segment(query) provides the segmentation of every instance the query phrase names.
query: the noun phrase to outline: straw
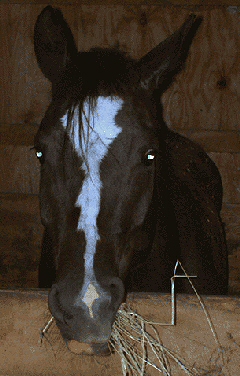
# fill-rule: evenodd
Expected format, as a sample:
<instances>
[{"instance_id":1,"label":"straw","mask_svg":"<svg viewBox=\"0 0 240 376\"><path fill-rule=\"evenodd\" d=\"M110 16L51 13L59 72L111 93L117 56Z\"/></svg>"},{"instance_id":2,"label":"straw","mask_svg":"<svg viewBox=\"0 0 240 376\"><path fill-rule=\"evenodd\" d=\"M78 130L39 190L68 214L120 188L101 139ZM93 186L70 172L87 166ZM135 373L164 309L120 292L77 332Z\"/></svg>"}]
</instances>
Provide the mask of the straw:
<instances>
[{"instance_id":1,"label":"straw","mask_svg":"<svg viewBox=\"0 0 240 376\"><path fill-rule=\"evenodd\" d=\"M171 364L174 364L176 368L188 375L198 376L211 375L223 375L222 370L225 366L228 374L227 366L223 354L223 349L218 338L217 334L209 314L202 299L190 279L198 276L189 276L186 272L179 260L177 260L171 280L171 319L169 323L152 322L143 317L135 311L127 304L122 304L117 314L113 327L110 341L111 345L119 355L121 359L123 376L143 376L147 375L147 369L151 367L158 371L160 375L172 376L171 368ZM206 318L211 332L217 346L218 353L221 359L223 368L216 365L207 370L199 370L192 366L187 365L185 360L162 343L158 332L155 326L172 326L176 325L176 305L175 282L175 278L187 278L198 300ZM184 274L182 275L176 274L179 266Z\"/></svg>"}]
</instances>

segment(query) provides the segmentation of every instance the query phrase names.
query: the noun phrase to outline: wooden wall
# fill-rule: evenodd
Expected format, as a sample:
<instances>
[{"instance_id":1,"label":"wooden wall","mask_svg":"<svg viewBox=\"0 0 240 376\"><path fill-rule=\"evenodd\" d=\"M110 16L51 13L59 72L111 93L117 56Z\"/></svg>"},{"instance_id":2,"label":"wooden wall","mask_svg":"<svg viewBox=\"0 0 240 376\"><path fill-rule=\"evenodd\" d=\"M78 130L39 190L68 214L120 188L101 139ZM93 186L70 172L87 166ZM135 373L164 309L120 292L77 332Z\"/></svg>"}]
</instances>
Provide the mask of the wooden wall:
<instances>
[{"instance_id":1,"label":"wooden wall","mask_svg":"<svg viewBox=\"0 0 240 376\"><path fill-rule=\"evenodd\" d=\"M134 57L140 57L178 28L192 11L203 16L204 20L192 45L185 69L177 78L175 82L163 96L164 116L169 127L195 140L201 144L219 167L222 176L224 188L224 202L222 216L226 224L230 266L230 289L232 293L240 293L240 130L240 6L231 6L231 1L217 2L191 0L191 4L181 1L164 2L146 1L144 6L137 0L117 2L95 0L89 5L83 1L72 1L70 6L66 1L47 1L61 8L76 38L79 49L86 50L94 46L108 47L119 43L120 47ZM39 167L34 154L30 149L33 144L33 137L50 100L50 85L41 73L35 60L33 46L33 29L37 16L46 5L44 1L2 1L0 5L0 80L1 90L0 115L0 287L37 286L37 265L39 258L42 230L39 218L37 195L39 180Z\"/></svg>"}]
</instances>

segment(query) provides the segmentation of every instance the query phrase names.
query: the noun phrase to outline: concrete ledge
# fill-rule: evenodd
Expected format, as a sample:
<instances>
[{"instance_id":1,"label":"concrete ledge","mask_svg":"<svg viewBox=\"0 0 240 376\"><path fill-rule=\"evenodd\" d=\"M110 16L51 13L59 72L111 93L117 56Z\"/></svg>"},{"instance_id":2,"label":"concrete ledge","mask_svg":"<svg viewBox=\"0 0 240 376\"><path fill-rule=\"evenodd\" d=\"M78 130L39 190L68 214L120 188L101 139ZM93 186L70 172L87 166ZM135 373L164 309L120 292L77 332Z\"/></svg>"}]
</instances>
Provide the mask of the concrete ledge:
<instances>
[{"instance_id":1,"label":"concrete ledge","mask_svg":"<svg viewBox=\"0 0 240 376\"><path fill-rule=\"evenodd\" d=\"M48 336L49 341L45 339L41 345L40 336L40 330L50 318L47 306L47 291L35 290L0 290L0 376L55 375L71 375L112 376L122 375L120 358L117 353L105 358L75 355L67 350L55 324ZM204 372L208 371L207 375L218 375L235 376L239 375L240 354L240 332L239 328L240 306L240 297L204 297L203 299L215 328L221 347L222 353L220 354L202 309L195 295L178 295L177 300L177 321L175 326L157 326L158 332L163 344L186 360L188 365L198 366ZM127 299L131 307L147 319L163 323L171 323L171 295L163 294L131 293ZM171 374L179 376L186 374L175 370L173 365ZM149 368L148 375L159 375L153 369Z\"/></svg>"}]
</instances>

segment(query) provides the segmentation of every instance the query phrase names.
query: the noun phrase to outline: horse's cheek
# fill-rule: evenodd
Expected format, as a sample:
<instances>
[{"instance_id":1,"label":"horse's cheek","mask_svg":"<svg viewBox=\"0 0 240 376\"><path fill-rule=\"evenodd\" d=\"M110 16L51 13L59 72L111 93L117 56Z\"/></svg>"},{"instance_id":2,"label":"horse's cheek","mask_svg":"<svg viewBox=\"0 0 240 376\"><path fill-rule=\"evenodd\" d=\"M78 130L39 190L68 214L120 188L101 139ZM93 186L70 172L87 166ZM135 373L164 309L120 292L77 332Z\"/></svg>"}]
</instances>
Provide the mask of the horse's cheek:
<instances>
[{"instance_id":1,"label":"horse's cheek","mask_svg":"<svg viewBox=\"0 0 240 376\"><path fill-rule=\"evenodd\" d=\"M153 179L150 178L145 180L144 184L140 184L140 189L138 189L132 192L131 196L129 198L129 207L131 207L131 212L129 211L127 212L131 213L130 228L131 231L139 227L143 224L149 210L153 197Z\"/></svg>"}]
</instances>

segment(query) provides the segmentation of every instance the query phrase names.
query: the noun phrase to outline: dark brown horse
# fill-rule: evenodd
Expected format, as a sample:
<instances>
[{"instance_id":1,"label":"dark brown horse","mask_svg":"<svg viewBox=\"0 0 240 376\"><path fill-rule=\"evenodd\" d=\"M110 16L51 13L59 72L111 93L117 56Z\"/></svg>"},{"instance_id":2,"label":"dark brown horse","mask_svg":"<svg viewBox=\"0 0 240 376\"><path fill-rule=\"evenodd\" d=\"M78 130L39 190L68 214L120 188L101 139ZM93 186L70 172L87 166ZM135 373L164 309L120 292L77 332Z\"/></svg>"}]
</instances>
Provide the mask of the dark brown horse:
<instances>
[{"instance_id":1,"label":"dark brown horse","mask_svg":"<svg viewBox=\"0 0 240 376\"><path fill-rule=\"evenodd\" d=\"M192 14L178 31L139 60L133 60L118 50L106 49L92 49L88 52L78 52L71 32L60 11L49 6L40 13L35 28L35 50L39 66L44 74L52 83L52 101L45 115L35 139L36 154L41 163L40 201L42 222L45 228L39 277L40 287L51 287L49 298L49 307L66 341L74 340L91 344L96 353L105 352L116 312L123 301L127 291L168 291L176 259L180 260L189 273L198 275L196 286L200 294L225 294L227 290L227 257L224 232L219 214L222 200L222 187L220 175L215 165L198 145L168 129L163 120L159 97L182 67L192 39L201 21ZM182 283L180 291L189 292L188 284Z\"/></svg>"}]
</instances>

